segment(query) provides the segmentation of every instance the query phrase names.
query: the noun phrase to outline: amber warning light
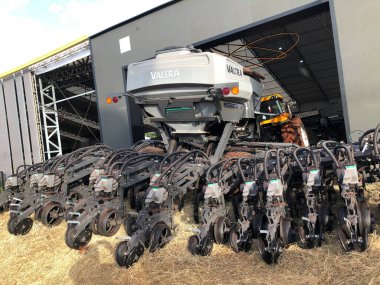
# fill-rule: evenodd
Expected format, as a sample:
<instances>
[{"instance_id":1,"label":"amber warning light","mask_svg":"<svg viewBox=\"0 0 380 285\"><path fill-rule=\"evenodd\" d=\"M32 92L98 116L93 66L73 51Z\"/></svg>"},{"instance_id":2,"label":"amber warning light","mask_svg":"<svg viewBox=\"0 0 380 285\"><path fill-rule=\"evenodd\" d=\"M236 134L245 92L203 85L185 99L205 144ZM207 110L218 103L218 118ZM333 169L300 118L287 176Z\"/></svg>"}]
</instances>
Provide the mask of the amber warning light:
<instances>
[{"instance_id":1,"label":"amber warning light","mask_svg":"<svg viewBox=\"0 0 380 285\"><path fill-rule=\"evenodd\" d=\"M118 103L119 99L119 97L115 96L113 97L108 97L106 98L106 102L107 104Z\"/></svg>"},{"instance_id":2,"label":"amber warning light","mask_svg":"<svg viewBox=\"0 0 380 285\"><path fill-rule=\"evenodd\" d=\"M224 87L222 90L223 95L226 96L230 94L231 92L233 95L237 95L239 92L239 88L238 86L234 86L230 89L229 87Z\"/></svg>"}]
</instances>

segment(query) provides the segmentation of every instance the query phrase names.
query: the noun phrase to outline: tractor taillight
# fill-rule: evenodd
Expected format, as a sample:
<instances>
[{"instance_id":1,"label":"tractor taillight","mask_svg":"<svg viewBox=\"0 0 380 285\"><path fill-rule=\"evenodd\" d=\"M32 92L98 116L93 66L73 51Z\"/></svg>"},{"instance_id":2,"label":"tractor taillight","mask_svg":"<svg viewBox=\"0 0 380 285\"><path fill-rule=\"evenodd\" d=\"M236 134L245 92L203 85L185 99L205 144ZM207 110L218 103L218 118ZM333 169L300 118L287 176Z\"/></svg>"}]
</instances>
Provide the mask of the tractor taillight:
<instances>
[{"instance_id":1,"label":"tractor taillight","mask_svg":"<svg viewBox=\"0 0 380 285\"><path fill-rule=\"evenodd\" d=\"M224 87L222 90L223 95L229 95L230 93L230 89L228 87Z\"/></svg>"},{"instance_id":2,"label":"tractor taillight","mask_svg":"<svg viewBox=\"0 0 380 285\"><path fill-rule=\"evenodd\" d=\"M111 97L107 97L106 99L106 103L109 104L110 104L114 101L113 100Z\"/></svg>"},{"instance_id":3,"label":"tractor taillight","mask_svg":"<svg viewBox=\"0 0 380 285\"><path fill-rule=\"evenodd\" d=\"M118 103L119 99L117 96L116 96L112 98L113 103Z\"/></svg>"}]
</instances>

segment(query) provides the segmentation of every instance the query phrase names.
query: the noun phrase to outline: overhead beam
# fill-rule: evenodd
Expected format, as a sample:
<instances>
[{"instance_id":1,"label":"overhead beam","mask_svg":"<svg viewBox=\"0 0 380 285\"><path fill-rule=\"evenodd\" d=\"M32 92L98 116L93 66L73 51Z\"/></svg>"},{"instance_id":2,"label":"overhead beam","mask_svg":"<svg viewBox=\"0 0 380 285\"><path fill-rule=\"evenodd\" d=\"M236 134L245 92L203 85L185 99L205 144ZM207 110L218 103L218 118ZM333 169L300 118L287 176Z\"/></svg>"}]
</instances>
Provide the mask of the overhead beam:
<instances>
[{"instance_id":1,"label":"overhead beam","mask_svg":"<svg viewBox=\"0 0 380 285\"><path fill-rule=\"evenodd\" d=\"M84 125L97 130L100 130L100 128L99 124L95 122L88 119L83 118L76 115L63 110L58 110L58 115L60 118L64 118L72 122L80 125Z\"/></svg>"},{"instance_id":2,"label":"overhead beam","mask_svg":"<svg viewBox=\"0 0 380 285\"><path fill-rule=\"evenodd\" d=\"M61 136L67 138L78 141L82 142L86 142L90 140L89 139L67 132L61 130L60 133Z\"/></svg>"},{"instance_id":3,"label":"overhead beam","mask_svg":"<svg viewBox=\"0 0 380 285\"><path fill-rule=\"evenodd\" d=\"M58 100L53 103L50 103L43 106L45 107L49 107L51 105L56 104L61 102L70 100L75 98L80 97L94 93L96 92L93 90L91 91L85 92L81 94L76 95L69 97L59 100Z\"/></svg>"}]
</instances>

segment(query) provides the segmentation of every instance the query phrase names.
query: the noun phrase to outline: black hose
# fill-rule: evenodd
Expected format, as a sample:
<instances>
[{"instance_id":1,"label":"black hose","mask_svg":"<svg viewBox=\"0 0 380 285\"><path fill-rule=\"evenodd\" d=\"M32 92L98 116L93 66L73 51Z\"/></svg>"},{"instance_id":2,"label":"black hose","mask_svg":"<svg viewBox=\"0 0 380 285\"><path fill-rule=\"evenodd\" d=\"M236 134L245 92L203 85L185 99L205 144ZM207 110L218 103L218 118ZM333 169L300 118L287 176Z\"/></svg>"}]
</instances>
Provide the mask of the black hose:
<instances>
[{"instance_id":1,"label":"black hose","mask_svg":"<svg viewBox=\"0 0 380 285\"><path fill-rule=\"evenodd\" d=\"M137 142L133 145L132 145L131 149L135 149L137 147L141 144L146 143L148 145L158 143L162 143L162 141L158 140L140 140Z\"/></svg>"},{"instance_id":2,"label":"black hose","mask_svg":"<svg viewBox=\"0 0 380 285\"><path fill-rule=\"evenodd\" d=\"M110 168L112 162L116 160L116 158L120 159L118 156L123 155L124 155L121 159L121 161L123 161L126 159L124 158L129 158L131 156L137 156L139 153L132 151L133 152L127 151L121 151L115 154L116 153L114 153L111 158L109 158L107 162L108 166L105 170L105 172L113 171L108 169ZM103 166L103 163L102 164Z\"/></svg>"},{"instance_id":3,"label":"black hose","mask_svg":"<svg viewBox=\"0 0 380 285\"><path fill-rule=\"evenodd\" d=\"M66 165L65 166L65 171L71 166L82 159L83 158L92 152L94 152L96 150L102 149L102 148L110 150L108 149L111 149L107 146L103 145L96 145L96 146L86 151L81 155L77 157ZM54 170L55 172L55 169Z\"/></svg>"},{"instance_id":4,"label":"black hose","mask_svg":"<svg viewBox=\"0 0 380 285\"><path fill-rule=\"evenodd\" d=\"M335 154L338 149L344 149L347 155L348 159L350 163L355 163L351 149L346 145L338 145L334 147L334 152Z\"/></svg>"},{"instance_id":5,"label":"black hose","mask_svg":"<svg viewBox=\"0 0 380 285\"><path fill-rule=\"evenodd\" d=\"M141 161L147 158L152 158L156 157L160 158L164 157L160 154L143 154L145 155L141 155L133 157L125 161L120 169L120 172L122 172L127 164L130 164L132 162L136 163ZM134 161L135 160L137 161Z\"/></svg>"},{"instance_id":6,"label":"black hose","mask_svg":"<svg viewBox=\"0 0 380 285\"><path fill-rule=\"evenodd\" d=\"M305 172L305 170L300 161L299 156L298 156L301 151L308 152L311 156L313 162L312 166L317 167L317 159L314 152L311 149L303 147L300 147L295 149L293 155L295 160L302 172Z\"/></svg>"},{"instance_id":7,"label":"black hose","mask_svg":"<svg viewBox=\"0 0 380 285\"><path fill-rule=\"evenodd\" d=\"M187 162L187 158L188 158L193 154L198 153L205 157L208 161L209 159L209 158L203 151L197 150L192 150L180 158L172 167L175 167L171 173L169 177L168 181L170 181L174 174L179 168L181 166L185 163ZM167 174L168 171L169 173L170 168L167 168L160 176L157 181L158 184L162 179L163 176Z\"/></svg>"},{"instance_id":8,"label":"black hose","mask_svg":"<svg viewBox=\"0 0 380 285\"><path fill-rule=\"evenodd\" d=\"M378 136L380 128L380 124L378 124L375 130L374 137L374 143L373 141L375 155L379 155L378 144Z\"/></svg>"},{"instance_id":9,"label":"black hose","mask_svg":"<svg viewBox=\"0 0 380 285\"><path fill-rule=\"evenodd\" d=\"M333 153L331 152L327 146L327 144L335 144L338 142L332 141L325 141L321 143L322 147L327 153L333 161L337 168L338 166L339 168L339 164Z\"/></svg>"},{"instance_id":10,"label":"black hose","mask_svg":"<svg viewBox=\"0 0 380 285\"><path fill-rule=\"evenodd\" d=\"M264 171L265 179L268 180L269 180L268 165L268 161L269 157L273 152L277 158L277 151L276 149L266 150L264 157ZM279 174L280 172L279 166L280 165L276 165L277 169L277 173ZM275 163L277 164L277 162Z\"/></svg>"},{"instance_id":11,"label":"black hose","mask_svg":"<svg viewBox=\"0 0 380 285\"><path fill-rule=\"evenodd\" d=\"M185 154L188 152L177 151L179 152L174 152L170 154L167 154L161 162L159 166L159 172L163 171L162 170L162 168L165 162L166 161L173 156Z\"/></svg>"},{"instance_id":12,"label":"black hose","mask_svg":"<svg viewBox=\"0 0 380 285\"><path fill-rule=\"evenodd\" d=\"M220 165L226 160L222 160L213 165L209 167L206 173L206 180L209 181L210 179L209 177L211 170L215 169L218 165Z\"/></svg>"},{"instance_id":13,"label":"black hose","mask_svg":"<svg viewBox=\"0 0 380 285\"><path fill-rule=\"evenodd\" d=\"M126 153L129 152L136 152L127 148L124 148L122 149L115 150L106 155L100 167L102 167L106 164L104 163L111 163L114 157L120 154Z\"/></svg>"},{"instance_id":14,"label":"black hose","mask_svg":"<svg viewBox=\"0 0 380 285\"><path fill-rule=\"evenodd\" d=\"M19 173L20 168L23 167L25 171L27 167L30 167L30 165L23 164L23 165L18 166L16 170L16 175L20 174Z\"/></svg>"},{"instance_id":15,"label":"black hose","mask_svg":"<svg viewBox=\"0 0 380 285\"><path fill-rule=\"evenodd\" d=\"M222 165L221 170L220 168L218 180L221 181L222 179L222 174L225 167L228 163L234 160L237 160L238 162L239 158L232 157L232 158L227 159Z\"/></svg>"},{"instance_id":16,"label":"black hose","mask_svg":"<svg viewBox=\"0 0 380 285\"><path fill-rule=\"evenodd\" d=\"M105 173L111 174L113 170L116 165L121 165L123 166L119 169L122 170L125 164L131 159L139 155L137 154L139 153L131 153L123 157L122 158L122 159L113 163L112 165L108 165L107 170L106 168Z\"/></svg>"},{"instance_id":17,"label":"black hose","mask_svg":"<svg viewBox=\"0 0 380 285\"><path fill-rule=\"evenodd\" d=\"M257 180L257 158L247 158L243 157L238 160L238 167L244 182L248 181L247 180L244 174L244 172L242 168L241 163L244 160L252 161L254 162L253 167L253 180Z\"/></svg>"}]
</instances>

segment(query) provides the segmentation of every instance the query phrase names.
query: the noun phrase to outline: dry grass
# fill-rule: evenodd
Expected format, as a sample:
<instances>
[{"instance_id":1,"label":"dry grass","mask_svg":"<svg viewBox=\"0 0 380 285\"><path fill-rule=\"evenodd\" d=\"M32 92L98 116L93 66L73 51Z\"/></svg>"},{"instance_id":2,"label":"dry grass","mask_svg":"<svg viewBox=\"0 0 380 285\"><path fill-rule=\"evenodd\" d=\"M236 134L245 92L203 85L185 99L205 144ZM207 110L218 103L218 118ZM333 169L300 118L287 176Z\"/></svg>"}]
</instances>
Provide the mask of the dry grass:
<instances>
[{"instance_id":1,"label":"dry grass","mask_svg":"<svg viewBox=\"0 0 380 285\"><path fill-rule=\"evenodd\" d=\"M37 223L26 237L12 237L7 231L8 214L0 215L0 251L2 255L0 265L0 284L167 284L327 284L380 284L380 238L375 234L371 234L371 244L369 250L363 253L353 252L346 254L341 251L336 233L328 234L322 248L306 250L292 244L282 256L278 265L268 266L261 259L254 242L253 252L236 254L226 246L215 245L211 257L193 257L187 250L187 240L191 233L189 229L193 226L187 212L176 214L177 227L174 239L164 248L153 254L146 252L139 262L128 270L118 267L113 260L114 249L117 239L95 236L85 252L74 251L66 247L64 240L65 224L49 229ZM375 187L369 186L370 202L378 203L380 184ZM120 230L119 235L123 235L125 230ZM374 203L373 211L378 211Z\"/></svg>"}]
</instances>

